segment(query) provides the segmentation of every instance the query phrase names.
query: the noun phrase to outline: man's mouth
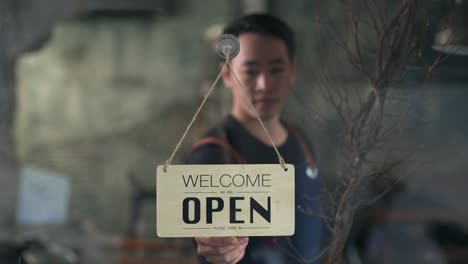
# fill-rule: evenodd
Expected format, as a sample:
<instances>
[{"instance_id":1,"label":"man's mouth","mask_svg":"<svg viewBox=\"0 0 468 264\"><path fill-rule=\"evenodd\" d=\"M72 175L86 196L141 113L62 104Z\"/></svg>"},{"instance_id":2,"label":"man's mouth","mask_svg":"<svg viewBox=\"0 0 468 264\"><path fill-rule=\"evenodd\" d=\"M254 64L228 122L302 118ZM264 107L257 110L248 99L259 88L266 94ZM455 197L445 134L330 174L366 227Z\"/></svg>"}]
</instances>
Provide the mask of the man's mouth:
<instances>
[{"instance_id":1,"label":"man's mouth","mask_svg":"<svg viewBox=\"0 0 468 264\"><path fill-rule=\"evenodd\" d=\"M254 103L259 104L269 105L274 104L277 100L274 98L259 98L254 100Z\"/></svg>"},{"instance_id":2,"label":"man's mouth","mask_svg":"<svg viewBox=\"0 0 468 264\"><path fill-rule=\"evenodd\" d=\"M261 99L256 99L254 100L254 104L258 111L259 110L264 111L268 111L274 108L278 100L277 100L273 98L259 98Z\"/></svg>"}]
</instances>

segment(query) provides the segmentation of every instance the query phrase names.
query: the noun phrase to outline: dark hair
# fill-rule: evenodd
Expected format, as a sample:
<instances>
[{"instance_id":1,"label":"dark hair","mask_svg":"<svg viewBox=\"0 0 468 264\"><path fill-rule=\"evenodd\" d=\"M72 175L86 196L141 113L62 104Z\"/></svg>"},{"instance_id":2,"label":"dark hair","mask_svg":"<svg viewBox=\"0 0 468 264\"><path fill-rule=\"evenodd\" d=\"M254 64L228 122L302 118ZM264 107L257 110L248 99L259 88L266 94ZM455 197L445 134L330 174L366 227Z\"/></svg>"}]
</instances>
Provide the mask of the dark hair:
<instances>
[{"instance_id":1,"label":"dark hair","mask_svg":"<svg viewBox=\"0 0 468 264\"><path fill-rule=\"evenodd\" d=\"M282 20L272 15L263 13L259 13L255 14L251 14L242 16L224 27L223 34L231 34L237 37L243 33L252 33L277 37L285 42L289 56L292 60L295 56L296 48L294 33L290 26Z\"/></svg>"}]
</instances>

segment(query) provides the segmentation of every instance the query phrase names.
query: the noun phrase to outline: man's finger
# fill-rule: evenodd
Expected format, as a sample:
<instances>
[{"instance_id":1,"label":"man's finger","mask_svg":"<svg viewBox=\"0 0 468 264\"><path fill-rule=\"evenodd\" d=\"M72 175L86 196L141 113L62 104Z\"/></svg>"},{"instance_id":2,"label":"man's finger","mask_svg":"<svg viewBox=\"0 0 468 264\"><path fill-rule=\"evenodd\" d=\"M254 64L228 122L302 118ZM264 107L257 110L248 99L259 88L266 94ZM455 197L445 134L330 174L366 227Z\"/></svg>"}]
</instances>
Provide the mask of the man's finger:
<instances>
[{"instance_id":1,"label":"man's finger","mask_svg":"<svg viewBox=\"0 0 468 264\"><path fill-rule=\"evenodd\" d=\"M217 264L218 263L229 264L233 264L238 262L243 256L246 247L240 246L238 247L237 247L231 251L221 255L216 255L206 256L206 259L208 262Z\"/></svg>"},{"instance_id":2,"label":"man's finger","mask_svg":"<svg viewBox=\"0 0 468 264\"><path fill-rule=\"evenodd\" d=\"M198 244L209 246L217 246L221 247L223 246L238 245L239 243L238 239L235 237L199 237L195 239Z\"/></svg>"},{"instance_id":3,"label":"man's finger","mask_svg":"<svg viewBox=\"0 0 468 264\"><path fill-rule=\"evenodd\" d=\"M236 263L242 259L245 253L245 249L248 243L248 237L199 237L194 239L197 242L198 248L197 250L199 255L204 256L208 262L218 264L232 264Z\"/></svg>"},{"instance_id":4,"label":"man's finger","mask_svg":"<svg viewBox=\"0 0 468 264\"><path fill-rule=\"evenodd\" d=\"M237 242L231 245L227 246L220 246L216 244L212 244L208 245L206 240L202 239L201 240L199 244L198 242L198 248L197 250L199 255L205 256L212 255L219 255L227 253L239 247L246 247L248 243L248 237L237 237ZM211 242L215 242L217 241L209 240Z\"/></svg>"},{"instance_id":5,"label":"man's finger","mask_svg":"<svg viewBox=\"0 0 468 264\"><path fill-rule=\"evenodd\" d=\"M239 245L226 246L220 247L215 247L203 245L199 245L198 248L197 252L198 254L203 256L216 255L220 255L225 254L239 247Z\"/></svg>"}]
</instances>

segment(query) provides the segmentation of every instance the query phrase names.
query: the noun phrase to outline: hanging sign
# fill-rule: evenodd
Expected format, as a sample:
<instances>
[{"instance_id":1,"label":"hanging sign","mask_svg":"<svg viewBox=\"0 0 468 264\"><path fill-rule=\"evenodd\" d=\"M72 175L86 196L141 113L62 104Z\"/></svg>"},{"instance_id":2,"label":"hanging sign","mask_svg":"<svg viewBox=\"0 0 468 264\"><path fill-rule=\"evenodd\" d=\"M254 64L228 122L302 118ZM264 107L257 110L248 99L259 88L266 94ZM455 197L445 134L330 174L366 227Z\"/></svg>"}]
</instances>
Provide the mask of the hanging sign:
<instances>
[{"instance_id":1,"label":"hanging sign","mask_svg":"<svg viewBox=\"0 0 468 264\"><path fill-rule=\"evenodd\" d=\"M295 213L294 178L294 165L285 164L285 169L279 164L262 164L260 165L169 165L164 173L164 165L158 166L156 178L157 212L157 234L161 237L238 236L288 236L294 234Z\"/></svg>"}]
</instances>

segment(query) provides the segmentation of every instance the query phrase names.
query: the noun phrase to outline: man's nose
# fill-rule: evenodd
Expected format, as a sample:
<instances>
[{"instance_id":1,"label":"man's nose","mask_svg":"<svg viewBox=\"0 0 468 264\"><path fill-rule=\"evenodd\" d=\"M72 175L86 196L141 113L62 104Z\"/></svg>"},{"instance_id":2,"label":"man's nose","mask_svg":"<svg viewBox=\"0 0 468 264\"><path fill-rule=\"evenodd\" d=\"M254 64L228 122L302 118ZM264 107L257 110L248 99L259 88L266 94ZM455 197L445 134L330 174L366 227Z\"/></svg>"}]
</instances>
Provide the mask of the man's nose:
<instances>
[{"instance_id":1,"label":"man's nose","mask_svg":"<svg viewBox=\"0 0 468 264\"><path fill-rule=\"evenodd\" d=\"M271 78L266 73L262 73L257 76L256 85L256 91L260 91L264 92L269 90L271 87Z\"/></svg>"}]
</instances>

